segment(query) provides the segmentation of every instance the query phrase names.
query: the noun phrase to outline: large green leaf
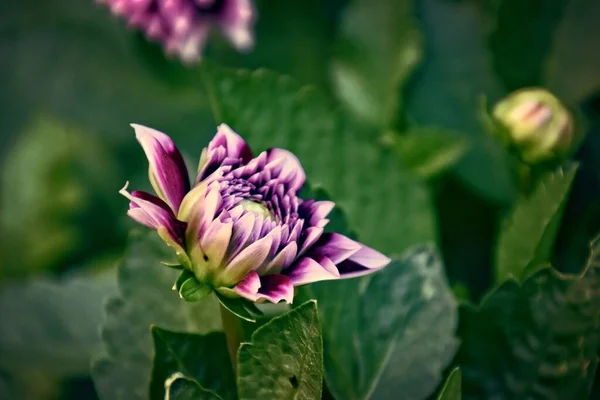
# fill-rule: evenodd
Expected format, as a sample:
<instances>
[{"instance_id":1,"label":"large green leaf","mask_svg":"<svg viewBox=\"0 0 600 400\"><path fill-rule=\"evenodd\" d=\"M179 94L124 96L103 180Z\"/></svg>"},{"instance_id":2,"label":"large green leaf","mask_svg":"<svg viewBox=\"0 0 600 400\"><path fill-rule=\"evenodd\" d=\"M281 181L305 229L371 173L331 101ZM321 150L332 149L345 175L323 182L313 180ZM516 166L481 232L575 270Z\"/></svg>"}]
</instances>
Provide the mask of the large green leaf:
<instances>
[{"instance_id":1,"label":"large green leaf","mask_svg":"<svg viewBox=\"0 0 600 400\"><path fill-rule=\"evenodd\" d=\"M415 400L427 398L436 388L441 379L442 372L453 356L457 343L454 335L457 322L457 305L447 284L439 255L432 247L422 247L411 251L371 277L313 284L305 295L315 297L319 302L325 348L325 374L329 390L337 399L387 399L398 395Z\"/></svg>"},{"instance_id":2,"label":"large green leaf","mask_svg":"<svg viewBox=\"0 0 600 400\"><path fill-rule=\"evenodd\" d=\"M600 75L598 71L600 67L600 53L597 49L600 38L600 29L597 22L600 18L600 2L593 0L569 0L559 27L556 33L556 38L545 80L546 85L563 100L571 104L578 104L600 89Z\"/></svg>"},{"instance_id":3,"label":"large green leaf","mask_svg":"<svg viewBox=\"0 0 600 400\"><path fill-rule=\"evenodd\" d=\"M102 329L105 354L100 355L93 364L92 373L97 390L103 399L117 400L122 399L126 400L145 399L147 395L148 382L150 378L153 354L150 326L154 324L172 330L184 332L203 333L220 330L221 325L217 300L212 296L195 303L189 303L179 298L177 292L171 289L178 276L179 271L164 266L159 262L175 258L170 249L160 240L155 232L145 234L133 233L125 255L119 269L119 284L121 296L110 299L106 308L106 320Z\"/></svg>"},{"instance_id":4,"label":"large green leaf","mask_svg":"<svg viewBox=\"0 0 600 400\"><path fill-rule=\"evenodd\" d=\"M332 64L332 77L338 96L343 103L360 118L377 127L384 128L390 127L398 119L400 112L401 89L421 58L421 40L414 16L412 0L353 0L343 14L337 45L337 51Z\"/></svg>"},{"instance_id":5,"label":"large green leaf","mask_svg":"<svg viewBox=\"0 0 600 400\"><path fill-rule=\"evenodd\" d=\"M217 121L227 123L247 140L256 153L270 147L281 147L292 151L300 160L312 185L325 187L335 202L344 209L352 227L356 229L366 243L385 252L401 252L412 245L435 239L435 222L428 191L425 186L400 169L394 156L379 149L359 131L355 123L337 111L318 93L308 88L301 88L288 78L263 70L254 72L226 70L205 64L205 78Z\"/></svg>"},{"instance_id":6,"label":"large green leaf","mask_svg":"<svg viewBox=\"0 0 600 400\"><path fill-rule=\"evenodd\" d=\"M489 38L490 47L492 52L494 66L505 87L510 91L529 86L542 86L547 58L554 41L555 31L559 23L563 10L570 0L558 0L554 1L538 0L504 0L499 3L495 17L495 26Z\"/></svg>"},{"instance_id":7,"label":"large green leaf","mask_svg":"<svg viewBox=\"0 0 600 400\"><path fill-rule=\"evenodd\" d=\"M600 340L600 243L594 242L588 264L582 274L577 276L561 274L550 268L540 271L519 285L513 280L508 280L496 290L489 294L478 309L466 306L462 310L459 330L462 342L456 361L460 365L463 376L463 395L468 399L493 398L585 399L588 395L597 365Z\"/></svg>"},{"instance_id":8,"label":"large green leaf","mask_svg":"<svg viewBox=\"0 0 600 400\"><path fill-rule=\"evenodd\" d=\"M178 333L169 331L153 326L151 330L154 343L154 358L149 397L150 400L161 400L165 399L166 383L175 374L179 374L192 381L205 390L209 390L219 395L224 399L236 399L236 388L235 379L228 351L225 334L221 332L215 332L205 335Z\"/></svg>"},{"instance_id":9,"label":"large green leaf","mask_svg":"<svg viewBox=\"0 0 600 400\"><path fill-rule=\"evenodd\" d=\"M309 400L321 398L323 375L323 342L320 329L316 301L309 301L283 315L275 318L253 332L251 343L242 343L238 353L238 387L240 400L263 399L283 400L288 399L304 399Z\"/></svg>"},{"instance_id":10,"label":"large green leaf","mask_svg":"<svg viewBox=\"0 0 600 400\"><path fill-rule=\"evenodd\" d=\"M462 396L461 391L461 370L457 367L452 370L445 383L440 393L437 398L437 400L461 400Z\"/></svg>"},{"instance_id":11,"label":"large green leaf","mask_svg":"<svg viewBox=\"0 0 600 400\"><path fill-rule=\"evenodd\" d=\"M0 287L0 314L5 322L0 325L0 367L5 371L49 374L58 377L88 373L91 356L102 347L98 327L102 323L104 298L117 292L116 274L113 269L105 272L93 274L77 274L58 279L38 279L25 284L21 282L6 283Z\"/></svg>"},{"instance_id":12,"label":"large green leaf","mask_svg":"<svg viewBox=\"0 0 600 400\"><path fill-rule=\"evenodd\" d=\"M469 148L469 144L467 138L463 135L435 128L417 128L411 130L408 134L395 138L394 146L400 158L403 165L416 174L424 178L430 178L454 166L462 157Z\"/></svg>"},{"instance_id":13,"label":"large green leaf","mask_svg":"<svg viewBox=\"0 0 600 400\"><path fill-rule=\"evenodd\" d=\"M165 399L170 400L221 400L222 398L217 394L204 388L192 379L190 379L179 373L176 373L169 378L165 384L165 388L166 394Z\"/></svg>"},{"instance_id":14,"label":"large green leaf","mask_svg":"<svg viewBox=\"0 0 600 400\"><path fill-rule=\"evenodd\" d=\"M521 279L526 275L536 271L532 268L550 260L552 247L556 236L564 208L577 168L572 166L565 171L561 168L544 176L532 194L527 198L522 198L508 217L501 232L496 253L496 281L501 282L510 277Z\"/></svg>"},{"instance_id":15,"label":"large green leaf","mask_svg":"<svg viewBox=\"0 0 600 400\"><path fill-rule=\"evenodd\" d=\"M438 126L472 136L470 149L457 166L456 171L460 179L466 183L476 192L497 203L510 203L515 197L517 190L511 171L510 162L506 153L499 143L485 136L477 110L484 94L492 104L502 95L502 90L490 63L490 55L485 45L486 39L485 22L476 2L463 1L459 2L432 0L421 0L416 3L416 13L420 21L425 42L425 57L420 70L411 84L411 90L407 105L408 116L418 125Z\"/></svg>"}]
</instances>

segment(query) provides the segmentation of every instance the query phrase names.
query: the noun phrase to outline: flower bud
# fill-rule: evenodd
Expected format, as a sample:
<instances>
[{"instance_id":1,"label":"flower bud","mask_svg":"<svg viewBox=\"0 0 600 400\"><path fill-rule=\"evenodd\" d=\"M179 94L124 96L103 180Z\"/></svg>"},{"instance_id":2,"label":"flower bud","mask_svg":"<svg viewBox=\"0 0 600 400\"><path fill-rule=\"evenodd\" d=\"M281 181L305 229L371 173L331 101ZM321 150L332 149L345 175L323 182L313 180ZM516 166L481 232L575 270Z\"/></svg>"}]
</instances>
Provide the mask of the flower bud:
<instances>
[{"instance_id":1,"label":"flower bud","mask_svg":"<svg viewBox=\"0 0 600 400\"><path fill-rule=\"evenodd\" d=\"M573 119L570 113L562 103L552 94L545 89L537 88L531 88L514 92L495 105L493 112L494 117L506 131L505 133L509 141L519 152L522 159L529 163L536 163L564 157L570 152L574 139Z\"/></svg>"}]
</instances>

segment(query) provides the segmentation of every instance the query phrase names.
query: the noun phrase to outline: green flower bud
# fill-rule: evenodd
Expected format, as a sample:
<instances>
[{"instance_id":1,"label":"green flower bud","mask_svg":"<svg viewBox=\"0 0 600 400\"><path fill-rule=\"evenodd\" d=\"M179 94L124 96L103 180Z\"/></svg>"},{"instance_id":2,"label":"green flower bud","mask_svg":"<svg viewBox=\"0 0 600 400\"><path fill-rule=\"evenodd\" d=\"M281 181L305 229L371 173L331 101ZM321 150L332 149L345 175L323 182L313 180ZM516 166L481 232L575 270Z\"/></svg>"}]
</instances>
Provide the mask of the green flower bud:
<instances>
[{"instance_id":1,"label":"green flower bud","mask_svg":"<svg viewBox=\"0 0 600 400\"><path fill-rule=\"evenodd\" d=\"M564 157L571 151L574 140L573 118L564 105L552 94L545 89L537 88L529 88L514 92L494 106L493 114L496 120L505 130L506 138L519 152L522 159L528 163L536 163Z\"/></svg>"}]
</instances>

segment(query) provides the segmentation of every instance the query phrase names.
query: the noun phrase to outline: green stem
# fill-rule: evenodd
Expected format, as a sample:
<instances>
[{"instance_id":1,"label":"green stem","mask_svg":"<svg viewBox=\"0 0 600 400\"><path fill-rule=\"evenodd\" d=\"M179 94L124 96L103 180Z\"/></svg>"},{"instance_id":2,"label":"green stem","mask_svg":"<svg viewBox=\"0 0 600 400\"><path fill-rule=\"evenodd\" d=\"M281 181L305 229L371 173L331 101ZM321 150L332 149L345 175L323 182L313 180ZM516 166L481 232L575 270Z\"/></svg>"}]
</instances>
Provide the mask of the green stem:
<instances>
[{"instance_id":1,"label":"green stem","mask_svg":"<svg viewBox=\"0 0 600 400\"><path fill-rule=\"evenodd\" d=\"M228 310L221 304L220 306L220 310L223 327L226 335L229 353L234 372L237 373L237 353L240 345L244 339L244 330L242 324L242 320Z\"/></svg>"}]
</instances>

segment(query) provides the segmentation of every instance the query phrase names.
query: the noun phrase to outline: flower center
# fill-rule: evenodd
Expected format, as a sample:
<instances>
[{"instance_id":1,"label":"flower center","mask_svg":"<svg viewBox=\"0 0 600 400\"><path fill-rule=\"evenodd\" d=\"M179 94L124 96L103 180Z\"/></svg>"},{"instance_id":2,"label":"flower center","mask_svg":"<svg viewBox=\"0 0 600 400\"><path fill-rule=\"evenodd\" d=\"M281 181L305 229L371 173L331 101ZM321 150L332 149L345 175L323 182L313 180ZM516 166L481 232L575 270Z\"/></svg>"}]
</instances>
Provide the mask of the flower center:
<instances>
[{"instance_id":1,"label":"flower center","mask_svg":"<svg viewBox=\"0 0 600 400\"><path fill-rule=\"evenodd\" d=\"M244 210L253 212L257 215L262 216L265 218L269 218L273 221L275 219L274 215L270 212L268 208L262 204L251 200L243 199L239 203Z\"/></svg>"}]
</instances>

